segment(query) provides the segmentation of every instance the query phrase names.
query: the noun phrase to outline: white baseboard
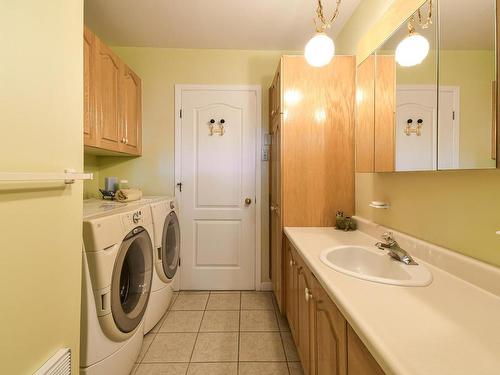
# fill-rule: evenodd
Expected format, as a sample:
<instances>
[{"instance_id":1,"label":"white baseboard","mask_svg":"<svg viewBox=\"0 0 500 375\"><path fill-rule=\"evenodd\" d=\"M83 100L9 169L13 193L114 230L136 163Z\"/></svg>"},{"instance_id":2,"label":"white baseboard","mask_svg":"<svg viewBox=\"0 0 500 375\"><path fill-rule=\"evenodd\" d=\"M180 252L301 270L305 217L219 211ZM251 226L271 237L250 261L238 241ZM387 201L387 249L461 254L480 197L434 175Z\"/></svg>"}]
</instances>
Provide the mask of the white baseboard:
<instances>
[{"instance_id":1,"label":"white baseboard","mask_svg":"<svg viewBox=\"0 0 500 375\"><path fill-rule=\"evenodd\" d=\"M262 282L261 285L261 291L272 291L273 289L273 287L272 282Z\"/></svg>"}]
</instances>

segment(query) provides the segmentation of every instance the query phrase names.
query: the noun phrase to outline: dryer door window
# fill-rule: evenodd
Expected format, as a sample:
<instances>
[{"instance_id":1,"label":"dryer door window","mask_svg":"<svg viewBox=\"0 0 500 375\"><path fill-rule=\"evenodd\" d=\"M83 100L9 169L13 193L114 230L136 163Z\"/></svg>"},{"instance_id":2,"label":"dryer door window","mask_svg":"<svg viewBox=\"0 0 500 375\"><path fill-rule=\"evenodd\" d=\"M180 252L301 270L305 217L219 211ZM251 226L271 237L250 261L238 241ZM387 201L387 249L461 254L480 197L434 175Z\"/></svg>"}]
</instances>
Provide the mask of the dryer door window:
<instances>
[{"instance_id":1,"label":"dryer door window","mask_svg":"<svg viewBox=\"0 0 500 375\"><path fill-rule=\"evenodd\" d=\"M164 224L162 239L162 259L163 271L168 279L172 279L174 276L177 270L179 260L180 248L180 231L178 219L175 212L171 212L167 217Z\"/></svg>"},{"instance_id":2,"label":"dryer door window","mask_svg":"<svg viewBox=\"0 0 500 375\"><path fill-rule=\"evenodd\" d=\"M152 249L151 240L146 230L142 228L136 228L127 235L122 243L114 265L111 288L111 309L114 320L119 330L126 333L135 329L140 323L145 312L147 305L151 289L152 271Z\"/></svg>"}]
</instances>

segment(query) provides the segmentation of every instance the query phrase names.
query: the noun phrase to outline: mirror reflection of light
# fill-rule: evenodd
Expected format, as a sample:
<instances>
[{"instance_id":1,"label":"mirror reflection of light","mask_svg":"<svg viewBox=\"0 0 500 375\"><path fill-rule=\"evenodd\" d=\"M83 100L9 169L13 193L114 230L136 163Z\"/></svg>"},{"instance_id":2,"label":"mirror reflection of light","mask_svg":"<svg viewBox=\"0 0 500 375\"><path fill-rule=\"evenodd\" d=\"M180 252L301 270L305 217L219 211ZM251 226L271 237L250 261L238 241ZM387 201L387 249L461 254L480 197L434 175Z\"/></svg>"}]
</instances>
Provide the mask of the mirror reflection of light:
<instances>
[{"instance_id":1,"label":"mirror reflection of light","mask_svg":"<svg viewBox=\"0 0 500 375\"><path fill-rule=\"evenodd\" d=\"M359 105L363 100L364 98L364 93L362 89L358 89L356 92L356 100Z\"/></svg>"},{"instance_id":2,"label":"mirror reflection of light","mask_svg":"<svg viewBox=\"0 0 500 375\"><path fill-rule=\"evenodd\" d=\"M395 58L399 65L405 67L409 67L417 65L421 63L427 56L429 52L430 47L429 43L427 39L421 35L416 33L410 33L407 37L400 42L396 49L395 54Z\"/></svg>"},{"instance_id":3,"label":"mirror reflection of light","mask_svg":"<svg viewBox=\"0 0 500 375\"><path fill-rule=\"evenodd\" d=\"M285 109L283 113L283 116L284 120L287 120L288 116L288 110Z\"/></svg>"},{"instance_id":4,"label":"mirror reflection of light","mask_svg":"<svg viewBox=\"0 0 500 375\"><path fill-rule=\"evenodd\" d=\"M285 91L284 96L284 101L286 106L293 106L297 104L302 100L303 96L300 90L294 89L289 89Z\"/></svg>"},{"instance_id":5,"label":"mirror reflection of light","mask_svg":"<svg viewBox=\"0 0 500 375\"><path fill-rule=\"evenodd\" d=\"M324 109L322 107L321 109L317 109L314 114L314 119L315 117L316 122L321 123L325 121L326 119L326 113Z\"/></svg>"}]
</instances>

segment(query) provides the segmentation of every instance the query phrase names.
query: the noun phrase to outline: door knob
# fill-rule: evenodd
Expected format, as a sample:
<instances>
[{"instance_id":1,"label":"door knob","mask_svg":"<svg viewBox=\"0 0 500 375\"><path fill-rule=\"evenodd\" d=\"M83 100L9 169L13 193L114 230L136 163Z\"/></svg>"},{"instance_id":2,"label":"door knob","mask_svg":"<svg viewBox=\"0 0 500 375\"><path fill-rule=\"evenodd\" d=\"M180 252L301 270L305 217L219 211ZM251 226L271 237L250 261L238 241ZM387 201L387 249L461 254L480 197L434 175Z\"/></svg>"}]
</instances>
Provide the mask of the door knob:
<instances>
[{"instance_id":1,"label":"door knob","mask_svg":"<svg viewBox=\"0 0 500 375\"><path fill-rule=\"evenodd\" d=\"M245 200L245 204L248 205L249 205L253 202L252 201L250 198L246 198Z\"/></svg>"}]
</instances>

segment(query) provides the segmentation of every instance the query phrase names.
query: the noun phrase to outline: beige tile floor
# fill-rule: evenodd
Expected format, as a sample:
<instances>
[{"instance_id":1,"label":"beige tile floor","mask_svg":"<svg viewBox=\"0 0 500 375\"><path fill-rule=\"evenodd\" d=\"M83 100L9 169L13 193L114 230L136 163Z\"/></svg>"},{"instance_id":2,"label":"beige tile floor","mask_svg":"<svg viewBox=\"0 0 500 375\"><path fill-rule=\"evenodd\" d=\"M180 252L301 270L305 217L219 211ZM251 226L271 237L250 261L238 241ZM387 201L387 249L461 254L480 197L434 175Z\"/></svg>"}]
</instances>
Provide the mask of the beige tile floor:
<instances>
[{"instance_id":1,"label":"beige tile floor","mask_svg":"<svg viewBox=\"0 0 500 375\"><path fill-rule=\"evenodd\" d=\"M154 329L144 337L144 343L132 374L137 375L303 375L297 352L290 333L286 320L277 312L272 294L268 292L181 292L175 294L172 304L166 314Z\"/></svg>"}]
</instances>

